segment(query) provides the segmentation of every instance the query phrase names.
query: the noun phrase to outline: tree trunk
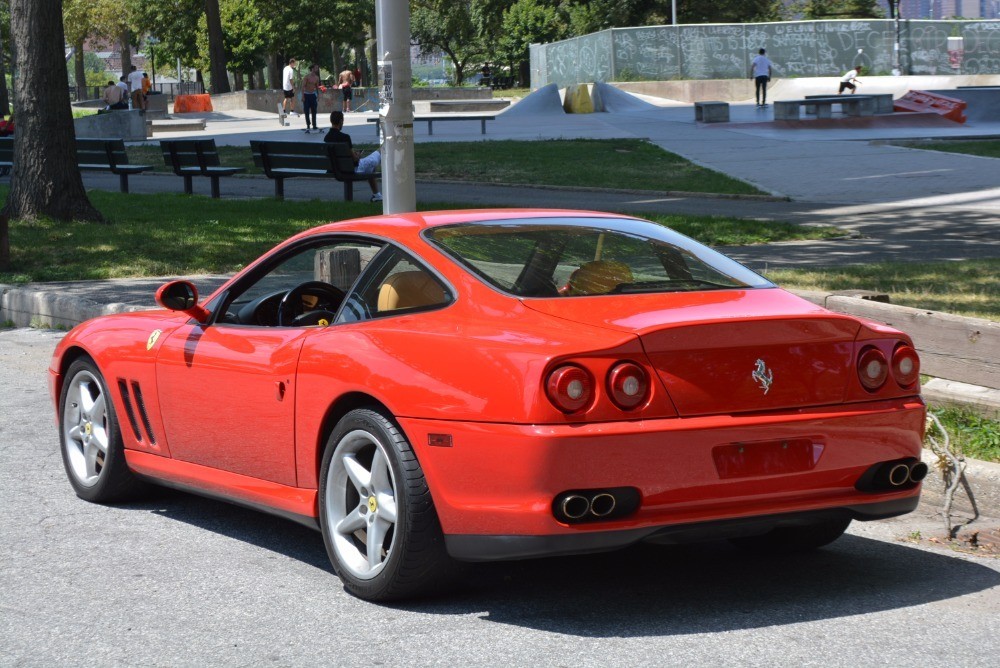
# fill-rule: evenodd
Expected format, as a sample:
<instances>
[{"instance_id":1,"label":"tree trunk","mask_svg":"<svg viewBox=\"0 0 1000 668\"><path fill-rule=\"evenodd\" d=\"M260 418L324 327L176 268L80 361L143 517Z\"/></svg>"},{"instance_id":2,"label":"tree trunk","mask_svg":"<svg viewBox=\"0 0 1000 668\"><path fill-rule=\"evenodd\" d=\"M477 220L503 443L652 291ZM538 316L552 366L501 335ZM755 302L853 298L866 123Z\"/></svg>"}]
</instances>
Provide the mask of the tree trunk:
<instances>
[{"instance_id":1,"label":"tree trunk","mask_svg":"<svg viewBox=\"0 0 1000 668\"><path fill-rule=\"evenodd\" d=\"M9 94L6 81L5 50L2 41L2 36L0 36L0 117L5 117L10 114L10 105ZM11 45L13 48L13 40L11 40Z\"/></svg>"},{"instance_id":2,"label":"tree trunk","mask_svg":"<svg viewBox=\"0 0 1000 668\"><path fill-rule=\"evenodd\" d=\"M234 72L234 87L236 91L240 91L244 90L244 76L242 72Z\"/></svg>"},{"instance_id":3,"label":"tree trunk","mask_svg":"<svg viewBox=\"0 0 1000 668\"><path fill-rule=\"evenodd\" d=\"M9 226L9 217L5 214L0 214L0 270L8 271L12 268L10 261Z\"/></svg>"},{"instance_id":4,"label":"tree trunk","mask_svg":"<svg viewBox=\"0 0 1000 668\"><path fill-rule=\"evenodd\" d=\"M125 28L119 37L121 58L122 76L127 77L131 71L131 43L129 31Z\"/></svg>"},{"instance_id":5,"label":"tree trunk","mask_svg":"<svg viewBox=\"0 0 1000 668\"><path fill-rule=\"evenodd\" d=\"M219 4L219 0L205 0L205 10L208 34L211 84L211 92L216 94L231 92L227 71L227 64Z\"/></svg>"},{"instance_id":6,"label":"tree trunk","mask_svg":"<svg viewBox=\"0 0 1000 668\"><path fill-rule=\"evenodd\" d=\"M66 101L68 78L64 56L64 36L61 0L11 0L11 28L18 70L13 86L17 116L11 184L3 214L12 219L34 219L42 215L64 221L102 219L101 215L89 202L76 161L75 134L70 108Z\"/></svg>"},{"instance_id":7,"label":"tree trunk","mask_svg":"<svg viewBox=\"0 0 1000 668\"><path fill-rule=\"evenodd\" d=\"M87 89L86 74L84 60L84 39L80 38L74 46L74 59L77 96L77 101L81 101L87 99Z\"/></svg>"},{"instance_id":8,"label":"tree trunk","mask_svg":"<svg viewBox=\"0 0 1000 668\"><path fill-rule=\"evenodd\" d=\"M268 54L268 70L269 88L272 89L281 90L282 86L281 81L281 76L282 66L279 62L280 55L276 53Z\"/></svg>"}]
</instances>

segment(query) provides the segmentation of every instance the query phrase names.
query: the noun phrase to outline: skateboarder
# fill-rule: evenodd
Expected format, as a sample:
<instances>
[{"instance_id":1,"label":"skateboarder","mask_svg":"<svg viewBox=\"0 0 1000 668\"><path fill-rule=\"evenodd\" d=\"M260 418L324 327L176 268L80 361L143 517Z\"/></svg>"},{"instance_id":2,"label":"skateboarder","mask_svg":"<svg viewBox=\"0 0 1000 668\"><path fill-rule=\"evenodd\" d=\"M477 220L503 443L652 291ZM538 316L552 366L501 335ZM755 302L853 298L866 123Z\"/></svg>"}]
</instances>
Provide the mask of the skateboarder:
<instances>
[{"instance_id":1,"label":"skateboarder","mask_svg":"<svg viewBox=\"0 0 1000 668\"><path fill-rule=\"evenodd\" d=\"M838 94L842 94L845 90L849 89L852 95L856 92L856 85L861 83L856 77L860 76L864 70L863 66L860 65L849 71L841 78L839 87Z\"/></svg>"},{"instance_id":2,"label":"skateboarder","mask_svg":"<svg viewBox=\"0 0 1000 668\"><path fill-rule=\"evenodd\" d=\"M758 54L752 59L750 76L755 82L755 92L757 107L762 108L767 106L766 99L767 89L767 85L770 80L772 72L772 62L768 59L764 48L760 48Z\"/></svg>"}]
</instances>

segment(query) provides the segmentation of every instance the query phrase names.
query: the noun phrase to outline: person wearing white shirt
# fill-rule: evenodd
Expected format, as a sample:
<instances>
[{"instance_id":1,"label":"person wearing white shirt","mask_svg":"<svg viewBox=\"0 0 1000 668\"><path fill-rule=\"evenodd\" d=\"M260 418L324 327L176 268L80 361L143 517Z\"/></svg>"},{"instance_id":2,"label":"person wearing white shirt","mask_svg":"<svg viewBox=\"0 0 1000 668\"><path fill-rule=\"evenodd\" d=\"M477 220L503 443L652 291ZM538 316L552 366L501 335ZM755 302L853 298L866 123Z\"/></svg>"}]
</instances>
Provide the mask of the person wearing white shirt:
<instances>
[{"instance_id":1,"label":"person wearing white shirt","mask_svg":"<svg viewBox=\"0 0 1000 668\"><path fill-rule=\"evenodd\" d=\"M863 73L864 69L863 66L859 66L847 72L840 80L838 95L849 89L853 95L856 91L856 84L860 83L856 77Z\"/></svg>"},{"instance_id":2,"label":"person wearing white shirt","mask_svg":"<svg viewBox=\"0 0 1000 668\"><path fill-rule=\"evenodd\" d=\"M296 59L290 58L287 65L283 70L282 79L282 83L284 98L282 104L283 109L290 115L298 115L295 111L295 93L294 86Z\"/></svg>"},{"instance_id":3,"label":"person wearing white shirt","mask_svg":"<svg viewBox=\"0 0 1000 668\"><path fill-rule=\"evenodd\" d=\"M767 106L766 100L767 86L772 73L772 62L767 58L765 48L760 48L758 54L752 59L750 78L755 81L755 95L758 108L762 108Z\"/></svg>"},{"instance_id":4,"label":"person wearing white shirt","mask_svg":"<svg viewBox=\"0 0 1000 668\"><path fill-rule=\"evenodd\" d=\"M133 65L128 76L128 82L132 103L132 109L145 110L145 97L142 91L142 82L143 76L141 72Z\"/></svg>"}]
</instances>

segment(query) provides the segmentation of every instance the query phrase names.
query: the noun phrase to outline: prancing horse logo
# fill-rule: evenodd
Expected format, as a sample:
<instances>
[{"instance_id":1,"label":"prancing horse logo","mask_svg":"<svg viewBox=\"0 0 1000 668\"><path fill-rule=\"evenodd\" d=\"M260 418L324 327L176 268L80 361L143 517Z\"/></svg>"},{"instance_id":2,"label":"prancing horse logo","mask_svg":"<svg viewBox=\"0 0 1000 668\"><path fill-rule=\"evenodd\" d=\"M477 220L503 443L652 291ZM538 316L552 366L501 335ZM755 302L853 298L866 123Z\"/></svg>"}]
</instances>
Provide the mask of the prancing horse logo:
<instances>
[{"instance_id":1,"label":"prancing horse logo","mask_svg":"<svg viewBox=\"0 0 1000 668\"><path fill-rule=\"evenodd\" d=\"M767 394L773 381L773 372L767 368L765 362L761 359L756 359L756 367L752 374L752 379L759 384L765 395Z\"/></svg>"}]
</instances>

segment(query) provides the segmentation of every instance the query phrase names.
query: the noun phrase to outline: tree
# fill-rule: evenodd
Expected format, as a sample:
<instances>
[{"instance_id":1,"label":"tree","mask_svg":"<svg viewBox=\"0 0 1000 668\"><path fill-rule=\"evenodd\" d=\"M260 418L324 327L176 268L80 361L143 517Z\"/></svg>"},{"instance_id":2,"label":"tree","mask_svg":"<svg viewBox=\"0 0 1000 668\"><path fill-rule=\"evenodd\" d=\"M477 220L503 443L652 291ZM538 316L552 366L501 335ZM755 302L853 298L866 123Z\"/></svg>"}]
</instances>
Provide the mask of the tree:
<instances>
[{"instance_id":1,"label":"tree","mask_svg":"<svg viewBox=\"0 0 1000 668\"><path fill-rule=\"evenodd\" d=\"M881 8L876 4L876 0L806 0L800 7L804 19L815 19L884 18L884 14Z\"/></svg>"},{"instance_id":2,"label":"tree","mask_svg":"<svg viewBox=\"0 0 1000 668\"><path fill-rule=\"evenodd\" d=\"M425 53L440 50L447 54L455 69L455 83L460 86L465 78L465 67L483 57L487 50L473 19L472 3L468 0L414 0L411 9L411 35Z\"/></svg>"},{"instance_id":3,"label":"tree","mask_svg":"<svg viewBox=\"0 0 1000 668\"><path fill-rule=\"evenodd\" d=\"M205 0L205 13L207 26L211 81L211 93L226 93L230 91L227 69L226 55L222 27L219 0Z\"/></svg>"},{"instance_id":4,"label":"tree","mask_svg":"<svg viewBox=\"0 0 1000 668\"><path fill-rule=\"evenodd\" d=\"M678 1L678 23L744 23L774 21L779 21L787 18L788 12L782 0L714 0L710 3L702 3L691 0ZM823 2L828 0L818 0Z\"/></svg>"},{"instance_id":5,"label":"tree","mask_svg":"<svg viewBox=\"0 0 1000 668\"><path fill-rule=\"evenodd\" d=\"M2 214L3 219L34 219L43 215L63 221L103 219L87 197L76 161L75 138L70 108L66 100L68 77L64 56L64 36L61 0L11 0L11 30L18 69L13 85L17 120L14 148L14 165L9 193Z\"/></svg>"},{"instance_id":6,"label":"tree","mask_svg":"<svg viewBox=\"0 0 1000 668\"><path fill-rule=\"evenodd\" d=\"M498 61L510 66L512 74L524 70L522 64L529 60L529 46L533 43L545 43L559 40L565 35L566 27L555 7L543 5L535 0L518 0L502 14L501 29L494 34L499 34L499 38L496 42L496 57Z\"/></svg>"},{"instance_id":7,"label":"tree","mask_svg":"<svg viewBox=\"0 0 1000 668\"><path fill-rule=\"evenodd\" d=\"M10 34L10 27L11 23L9 2L4 1L0 6L0 116L7 116L10 112L9 93L6 81L6 59L7 45L11 45Z\"/></svg>"},{"instance_id":8,"label":"tree","mask_svg":"<svg viewBox=\"0 0 1000 668\"><path fill-rule=\"evenodd\" d=\"M85 99L86 83L86 71L84 59L84 44L86 39L92 31L90 20L91 3L87 0L63 0L63 21L66 41L74 47L74 79L77 90L77 100Z\"/></svg>"}]
</instances>

